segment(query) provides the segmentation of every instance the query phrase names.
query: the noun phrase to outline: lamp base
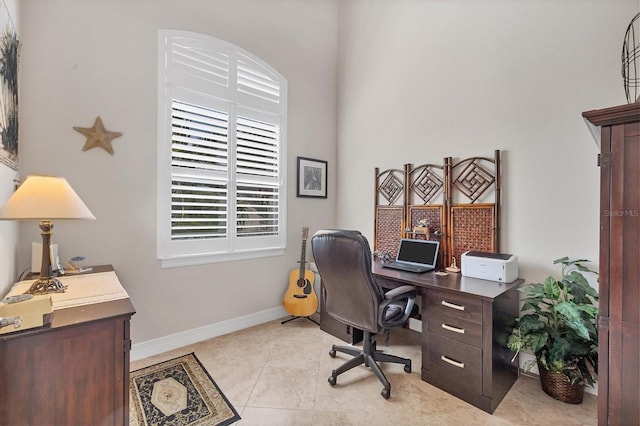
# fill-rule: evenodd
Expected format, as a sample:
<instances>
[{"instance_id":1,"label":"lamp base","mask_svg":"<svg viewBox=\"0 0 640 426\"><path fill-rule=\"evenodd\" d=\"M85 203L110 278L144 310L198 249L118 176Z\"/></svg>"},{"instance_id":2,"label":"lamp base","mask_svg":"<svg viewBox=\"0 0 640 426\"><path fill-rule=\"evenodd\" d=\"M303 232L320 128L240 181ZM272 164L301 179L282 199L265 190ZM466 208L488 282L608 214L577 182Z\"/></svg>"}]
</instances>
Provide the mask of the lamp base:
<instances>
[{"instance_id":1,"label":"lamp base","mask_svg":"<svg viewBox=\"0 0 640 426\"><path fill-rule=\"evenodd\" d=\"M65 292L67 286L63 285L60 280L54 277L45 277L39 279L35 281L25 293L26 294L39 294L58 293Z\"/></svg>"}]
</instances>

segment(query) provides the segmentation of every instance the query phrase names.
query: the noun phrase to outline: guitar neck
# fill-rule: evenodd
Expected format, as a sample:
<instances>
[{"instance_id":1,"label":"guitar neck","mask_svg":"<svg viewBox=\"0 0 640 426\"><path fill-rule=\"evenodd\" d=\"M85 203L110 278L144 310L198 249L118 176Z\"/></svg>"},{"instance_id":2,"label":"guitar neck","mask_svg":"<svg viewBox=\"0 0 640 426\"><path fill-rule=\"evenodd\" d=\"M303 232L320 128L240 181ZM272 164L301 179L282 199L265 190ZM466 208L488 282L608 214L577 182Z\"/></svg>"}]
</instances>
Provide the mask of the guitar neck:
<instances>
[{"instance_id":1,"label":"guitar neck","mask_svg":"<svg viewBox=\"0 0 640 426\"><path fill-rule=\"evenodd\" d=\"M300 263L300 270L299 275L300 279L303 279L305 275L306 265L306 239L303 239L302 242L301 256Z\"/></svg>"}]
</instances>

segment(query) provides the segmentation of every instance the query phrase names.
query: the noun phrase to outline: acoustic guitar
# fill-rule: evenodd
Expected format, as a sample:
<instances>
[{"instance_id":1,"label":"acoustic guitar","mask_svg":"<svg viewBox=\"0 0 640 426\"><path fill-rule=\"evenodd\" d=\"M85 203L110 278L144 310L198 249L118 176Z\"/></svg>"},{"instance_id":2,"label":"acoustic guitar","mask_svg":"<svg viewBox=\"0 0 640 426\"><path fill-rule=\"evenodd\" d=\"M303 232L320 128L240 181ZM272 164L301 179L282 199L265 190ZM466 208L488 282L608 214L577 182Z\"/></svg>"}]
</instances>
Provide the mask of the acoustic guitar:
<instances>
[{"instance_id":1,"label":"acoustic guitar","mask_svg":"<svg viewBox=\"0 0 640 426\"><path fill-rule=\"evenodd\" d=\"M289 278L289 287L285 294L283 302L284 309L293 316L298 317L307 317L315 313L318 307L318 299L314 289L314 283L315 277L314 273L306 268L306 241L308 237L308 227L303 227L302 232L302 244L300 264L299 269L294 269L290 271Z\"/></svg>"}]
</instances>

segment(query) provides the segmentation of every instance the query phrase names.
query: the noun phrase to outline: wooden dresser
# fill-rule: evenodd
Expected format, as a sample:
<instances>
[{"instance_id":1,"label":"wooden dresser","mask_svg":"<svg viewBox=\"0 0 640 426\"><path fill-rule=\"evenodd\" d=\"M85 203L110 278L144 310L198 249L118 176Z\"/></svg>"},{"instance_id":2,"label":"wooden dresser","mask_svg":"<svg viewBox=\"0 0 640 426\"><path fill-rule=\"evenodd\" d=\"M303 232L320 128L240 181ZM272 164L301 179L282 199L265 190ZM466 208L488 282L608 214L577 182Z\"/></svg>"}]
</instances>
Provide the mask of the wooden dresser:
<instances>
[{"instance_id":1,"label":"wooden dresser","mask_svg":"<svg viewBox=\"0 0 640 426\"><path fill-rule=\"evenodd\" d=\"M493 413L518 376L518 359L511 362L513 355L506 347L507 338L511 331L518 313L519 295L516 284L492 298L483 298L462 292L428 288L423 291L423 313L423 318L422 379L452 394L489 413Z\"/></svg>"},{"instance_id":2,"label":"wooden dresser","mask_svg":"<svg viewBox=\"0 0 640 426\"><path fill-rule=\"evenodd\" d=\"M392 281L414 285L420 289L422 300L422 379L427 382L491 414L497 407L518 377L519 359L511 360L514 354L506 346L507 339L519 314L519 287L523 282L522 278L507 284L461 276L457 274L439 276L433 273L417 274L382 268L377 261L373 267L374 274L387 282Z\"/></svg>"},{"instance_id":3,"label":"wooden dresser","mask_svg":"<svg viewBox=\"0 0 640 426\"><path fill-rule=\"evenodd\" d=\"M636 425L640 424L640 268L640 103L636 103L582 113L584 118L599 128L594 135L600 144L599 164L601 169L600 192L600 240L599 277L600 315L598 323L599 339L598 419L599 425Z\"/></svg>"},{"instance_id":4,"label":"wooden dresser","mask_svg":"<svg viewBox=\"0 0 640 426\"><path fill-rule=\"evenodd\" d=\"M136 312L128 298L59 309L54 309L53 320L50 326L0 335L0 425L129 425L129 355L131 344L129 333L131 316ZM92 269L94 273L114 271L109 265Z\"/></svg>"}]
</instances>

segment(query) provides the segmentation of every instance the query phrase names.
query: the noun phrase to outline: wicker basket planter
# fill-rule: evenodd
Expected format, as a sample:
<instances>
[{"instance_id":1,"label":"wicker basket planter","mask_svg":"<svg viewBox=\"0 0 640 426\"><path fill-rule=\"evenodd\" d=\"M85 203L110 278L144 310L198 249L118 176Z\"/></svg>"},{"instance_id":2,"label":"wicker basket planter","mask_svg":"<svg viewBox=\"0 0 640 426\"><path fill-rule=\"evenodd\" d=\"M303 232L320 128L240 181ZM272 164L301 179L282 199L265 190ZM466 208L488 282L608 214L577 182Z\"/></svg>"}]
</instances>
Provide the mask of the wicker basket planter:
<instances>
[{"instance_id":1,"label":"wicker basket planter","mask_svg":"<svg viewBox=\"0 0 640 426\"><path fill-rule=\"evenodd\" d=\"M567 377L561 373L550 371L539 363L538 366L542 388L549 396L560 401L571 404L582 404L583 399L585 385L571 385Z\"/></svg>"}]
</instances>

